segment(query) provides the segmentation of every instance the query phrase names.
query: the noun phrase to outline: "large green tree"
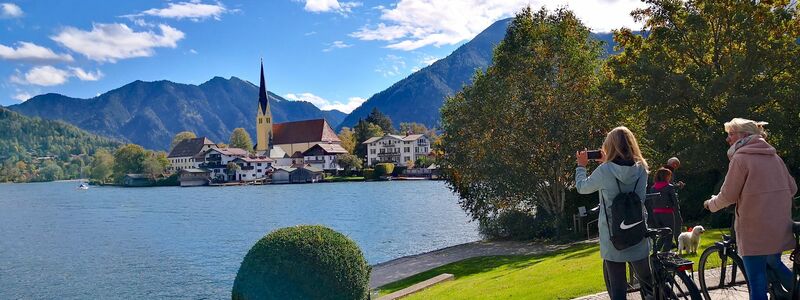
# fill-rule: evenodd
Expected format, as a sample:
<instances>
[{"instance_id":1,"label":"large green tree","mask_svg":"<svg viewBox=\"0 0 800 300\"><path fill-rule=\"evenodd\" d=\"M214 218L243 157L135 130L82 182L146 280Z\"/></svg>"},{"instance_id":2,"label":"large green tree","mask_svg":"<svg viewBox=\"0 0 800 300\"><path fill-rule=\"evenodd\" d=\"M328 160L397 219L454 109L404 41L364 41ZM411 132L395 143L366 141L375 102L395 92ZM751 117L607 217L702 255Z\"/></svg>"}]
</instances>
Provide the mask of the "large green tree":
<instances>
[{"instance_id":1,"label":"large green tree","mask_svg":"<svg viewBox=\"0 0 800 300\"><path fill-rule=\"evenodd\" d=\"M249 151L253 151L253 146L252 141L248 133L244 128L235 128L232 133L230 137L230 141L229 146L233 148L240 148Z\"/></svg>"},{"instance_id":2,"label":"large green tree","mask_svg":"<svg viewBox=\"0 0 800 300\"><path fill-rule=\"evenodd\" d=\"M623 29L615 32L615 39L623 52L610 58L607 63L610 74L609 90L621 106L629 105L647 114L645 121L647 136L655 151L653 155L660 161L677 154L692 172L710 171L720 173L727 165L726 148L723 123L735 117L741 117L770 122L771 141L797 174L800 163L800 152L794 150L800 141L800 115L800 47L798 41L800 26L797 12L785 1L752 1L746 0L714 1L646 0L648 7L633 12L634 18L644 20L644 29L648 34L642 35Z\"/></svg>"},{"instance_id":3,"label":"large green tree","mask_svg":"<svg viewBox=\"0 0 800 300\"><path fill-rule=\"evenodd\" d=\"M108 151L104 149L100 149L93 154L93 159L91 165L91 172L90 177L95 180L105 183L113 175L114 163L114 156Z\"/></svg>"},{"instance_id":4,"label":"large green tree","mask_svg":"<svg viewBox=\"0 0 800 300\"><path fill-rule=\"evenodd\" d=\"M343 168L346 175L350 174L352 170L356 170L362 168L362 163L361 159L354 155L350 154L338 154L336 158L338 165Z\"/></svg>"},{"instance_id":5,"label":"large green tree","mask_svg":"<svg viewBox=\"0 0 800 300\"><path fill-rule=\"evenodd\" d=\"M171 143L169 149L170 151L178 144L182 141L188 139L196 138L196 134L190 131L183 131L176 134Z\"/></svg>"},{"instance_id":6,"label":"large green tree","mask_svg":"<svg viewBox=\"0 0 800 300\"><path fill-rule=\"evenodd\" d=\"M144 172L144 162L147 156L146 150L141 146L133 144L127 144L117 149L114 155L114 177L117 182L121 182L126 174L139 174Z\"/></svg>"},{"instance_id":7,"label":"large green tree","mask_svg":"<svg viewBox=\"0 0 800 300\"><path fill-rule=\"evenodd\" d=\"M391 134L395 133L395 129L392 122L391 118L381 112L375 106L366 119L367 123L368 122L379 126L383 132Z\"/></svg>"},{"instance_id":8,"label":"large green tree","mask_svg":"<svg viewBox=\"0 0 800 300\"><path fill-rule=\"evenodd\" d=\"M355 150L355 154L359 157L366 157L367 146L362 143L372 137L376 137L383 136L384 132L381 127L375 124L369 122L365 120L359 120L359 121L354 128L354 132L356 137Z\"/></svg>"},{"instance_id":9,"label":"large green tree","mask_svg":"<svg viewBox=\"0 0 800 300\"><path fill-rule=\"evenodd\" d=\"M341 146L351 154L353 154L355 150L356 146L356 137L354 131L347 127L343 127L338 135L338 136L341 141Z\"/></svg>"},{"instance_id":10,"label":"large green tree","mask_svg":"<svg viewBox=\"0 0 800 300\"><path fill-rule=\"evenodd\" d=\"M492 65L487 70L476 74L472 85L447 100L441 110L443 135L440 148L445 153L438 163L446 170L444 176L450 186L459 194L462 207L474 218L483 222L491 220L504 211L521 210L563 217L567 190L574 185L575 151L587 147L599 147L604 133L616 121L604 112L608 101L598 93L600 68L603 54L601 43L590 36L589 30L568 9L559 9L551 13L543 8L535 12L525 7L512 21L503 40L495 50Z\"/></svg>"}]
</instances>

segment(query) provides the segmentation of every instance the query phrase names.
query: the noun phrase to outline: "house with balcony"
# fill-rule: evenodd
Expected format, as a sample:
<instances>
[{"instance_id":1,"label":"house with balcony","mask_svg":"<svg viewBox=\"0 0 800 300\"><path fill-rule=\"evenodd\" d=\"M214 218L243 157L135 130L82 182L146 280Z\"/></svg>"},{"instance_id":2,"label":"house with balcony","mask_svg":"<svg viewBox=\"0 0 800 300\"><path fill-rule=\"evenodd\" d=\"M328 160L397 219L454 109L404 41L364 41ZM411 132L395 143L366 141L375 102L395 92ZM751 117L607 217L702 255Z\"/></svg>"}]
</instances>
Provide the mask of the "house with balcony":
<instances>
[{"instance_id":1,"label":"house with balcony","mask_svg":"<svg viewBox=\"0 0 800 300\"><path fill-rule=\"evenodd\" d=\"M196 160L195 156L216 146L212 141L204 137L187 139L186 139L177 144L170 152L167 157L170 163L166 170L172 173L178 172L185 169L193 169L198 168L200 161Z\"/></svg>"},{"instance_id":2,"label":"house with balcony","mask_svg":"<svg viewBox=\"0 0 800 300\"><path fill-rule=\"evenodd\" d=\"M212 180L225 182L237 180L236 173L235 171L228 170L227 165L238 158L243 158L248 157L249 152L243 149L237 148L218 148L214 147L203 152L195 156L195 160L200 161L198 167L210 170L210 176Z\"/></svg>"},{"instance_id":3,"label":"house with balcony","mask_svg":"<svg viewBox=\"0 0 800 300\"><path fill-rule=\"evenodd\" d=\"M238 157L231 161L240 166L235 175L235 180L240 181L250 181L263 180L269 177L269 174L272 170L273 160L267 157Z\"/></svg>"},{"instance_id":4,"label":"house with balcony","mask_svg":"<svg viewBox=\"0 0 800 300\"><path fill-rule=\"evenodd\" d=\"M409 161L416 161L418 157L427 156L430 152L430 140L425 134L417 134L399 135L385 134L387 135L370 138L363 143L367 148L367 166L373 166L378 163L388 162L400 166L404 166Z\"/></svg>"},{"instance_id":5,"label":"house with balcony","mask_svg":"<svg viewBox=\"0 0 800 300\"><path fill-rule=\"evenodd\" d=\"M303 152L304 158L304 163L310 166L328 173L335 173L344 170L337 162L337 155L342 154L348 154L347 150L337 143L318 143L307 150Z\"/></svg>"}]
</instances>

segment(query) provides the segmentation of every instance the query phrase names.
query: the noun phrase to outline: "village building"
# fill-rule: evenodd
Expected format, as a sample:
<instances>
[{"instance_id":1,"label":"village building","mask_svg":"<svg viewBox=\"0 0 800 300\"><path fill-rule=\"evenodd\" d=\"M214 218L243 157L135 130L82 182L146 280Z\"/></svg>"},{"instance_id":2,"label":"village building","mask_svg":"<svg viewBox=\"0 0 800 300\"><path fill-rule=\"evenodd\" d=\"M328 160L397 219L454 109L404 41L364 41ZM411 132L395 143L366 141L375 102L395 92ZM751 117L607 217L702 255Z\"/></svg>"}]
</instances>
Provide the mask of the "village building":
<instances>
[{"instance_id":1,"label":"village building","mask_svg":"<svg viewBox=\"0 0 800 300\"><path fill-rule=\"evenodd\" d=\"M271 183L276 184L280 184L291 183L290 175L292 171L293 171L297 168L287 167L282 166L280 167L275 167L273 172L272 174L272 178Z\"/></svg>"},{"instance_id":2,"label":"village building","mask_svg":"<svg viewBox=\"0 0 800 300\"><path fill-rule=\"evenodd\" d=\"M232 162L238 158L248 157L249 154L247 150L236 148L218 148L214 147L203 152L197 155L194 160L200 160L199 168L204 168L210 170L210 176L212 180L227 182L236 180L236 172L228 169L228 163Z\"/></svg>"},{"instance_id":3,"label":"village building","mask_svg":"<svg viewBox=\"0 0 800 300\"><path fill-rule=\"evenodd\" d=\"M184 140L177 144L170 152L167 157L170 163L170 164L166 171L173 172L177 172L184 169L197 168L201 162L196 160L195 156L216 146L212 141L204 137L194 138Z\"/></svg>"},{"instance_id":4,"label":"village building","mask_svg":"<svg viewBox=\"0 0 800 300\"><path fill-rule=\"evenodd\" d=\"M320 119L275 123L272 117L262 61L261 68L259 94L256 115L256 144L254 148L257 155L266 156L276 161L276 165L283 165L276 160L291 157L297 152L301 154L318 143L331 144L341 144L338 136L325 119Z\"/></svg>"},{"instance_id":5,"label":"village building","mask_svg":"<svg viewBox=\"0 0 800 300\"><path fill-rule=\"evenodd\" d=\"M179 181L181 187L202 186L210 184L210 172L208 169L190 168L179 170Z\"/></svg>"},{"instance_id":6,"label":"village building","mask_svg":"<svg viewBox=\"0 0 800 300\"><path fill-rule=\"evenodd\" d=\"M339 166L337 159L337 155L342 154L348 154L347 150L343 148L340 144L325 144L321 143L313 146L304 152L303 151L304 163L309 165L315 168L323 170L324 172L333 173L343 170L343 168Z\"/></svg>"},{"instance_id":7,"label":"village building","mask_svg":"<svg viewBox=\"0 0 800 300\"><path fill-rule=\"evenodd\" d=\"M323 181L324 177L324 172L320 169L309 166L303 166L296 168L290 172L290 183L314 183Z\"/></svg>"},{"instance_id":8,"label":"village building","mask_svg":"<svg viewBox=\"0 0 800 300\"><path fill-rule=\"evenodd\" d=\"M387 134L383 136L369 138L363 142L367 147L367 166L373 166L378 163L388 162L397 165L404 166L409 161L415 161L419 158L428 155L430 151L430 140L426 135L422 134L396 135Z\"/></svg>"},{"instance_id":9,"label":"village building","mask_svg":"<svg viewBox=\"0 0 800 300\"><path fill-rule=\"evenodd\" d=\"M240 157L233 160L233 162L239 165L239 170L236 171L236 180L241 181L249 181L264 180L272 170L272 166L273 160L267 157Z\"/></svg>"}]
</instances>

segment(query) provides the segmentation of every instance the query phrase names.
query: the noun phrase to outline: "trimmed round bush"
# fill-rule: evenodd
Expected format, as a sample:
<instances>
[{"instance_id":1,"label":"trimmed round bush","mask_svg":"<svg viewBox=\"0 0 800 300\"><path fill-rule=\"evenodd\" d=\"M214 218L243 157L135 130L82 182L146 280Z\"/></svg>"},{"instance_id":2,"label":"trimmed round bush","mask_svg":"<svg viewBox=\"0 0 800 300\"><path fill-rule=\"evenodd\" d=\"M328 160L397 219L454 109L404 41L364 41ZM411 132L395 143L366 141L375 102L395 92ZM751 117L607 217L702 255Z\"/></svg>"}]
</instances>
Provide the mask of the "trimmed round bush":
<instances>
[{"instance_id":1,"label":"trimmed round bush","mask_svg":"<svg viewBox=\"0 0 800 300\"><path fill-rule=\"evenodd\" d=\"M270 233L257 242L249 251L243 260L236 277L232 291L232 299L368 299L370 267L356 243L342 234L323 226L313 225L304 225L279 229Z\"/></svg>"},{"instance_id":2,"label":"trimmed round bush","mask_svg":"<svg viewBox=\"0 0 800 300\"><path fill-rule=\"evenodd\" d=\"M380 178L382 176L387 176L392 174L395 168L394 164L390 163L380 163L375 165L375 174L376 178Z\"/></svg>"}]
</instances>

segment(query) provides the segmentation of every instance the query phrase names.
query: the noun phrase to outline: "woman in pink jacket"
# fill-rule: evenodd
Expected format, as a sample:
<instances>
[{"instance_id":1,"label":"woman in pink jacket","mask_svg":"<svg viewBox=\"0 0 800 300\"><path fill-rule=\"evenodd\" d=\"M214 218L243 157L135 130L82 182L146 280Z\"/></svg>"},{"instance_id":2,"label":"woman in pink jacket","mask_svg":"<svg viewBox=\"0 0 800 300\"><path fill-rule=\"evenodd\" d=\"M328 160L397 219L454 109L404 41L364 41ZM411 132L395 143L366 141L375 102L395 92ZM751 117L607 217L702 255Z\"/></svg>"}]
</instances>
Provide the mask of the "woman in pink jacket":
<instances>
[{"instance_id":1,"label":"woman in pink jacket","mask_svg":"<svg viewBox=\"0 0 800 300\"><path fill-rule=\"evenodd\" d=\"M719 194L704 202L704 207L714 212L730 205L736 204L735 231L739 253L742 257L750 288L750 299L767 299L767 281L766 274L767 266L778 273L784 287L790 287L792 274L780 260L781 252L794 248L791 213L793 195L797 192L797 185L773 147L765 141L767 135L763 127L767 123L738 118L734 119L724 125L730 147L727 153L730 160L728 171Z\"/></svg>"}]
</instances>

